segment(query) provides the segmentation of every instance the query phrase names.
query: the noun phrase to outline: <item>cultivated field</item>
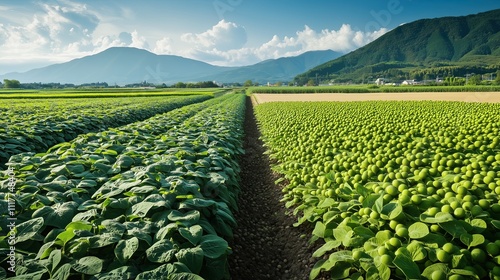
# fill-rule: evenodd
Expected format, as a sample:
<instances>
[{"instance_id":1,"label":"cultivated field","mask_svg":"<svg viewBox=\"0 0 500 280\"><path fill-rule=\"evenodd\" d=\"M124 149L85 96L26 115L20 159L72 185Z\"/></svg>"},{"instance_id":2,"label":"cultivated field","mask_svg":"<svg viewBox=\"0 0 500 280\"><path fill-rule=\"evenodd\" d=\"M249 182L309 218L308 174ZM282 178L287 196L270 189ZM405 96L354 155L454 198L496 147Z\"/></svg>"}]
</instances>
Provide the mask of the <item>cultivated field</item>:
<instances>
[{"instance_id":1,"label":"cultivated field","mask_svg":"<svg viewBox=\"0 0 500 280\"><path fill-rule=\"evenodd\" d=\"M273 94L253 94L257 103L261 103L281 101L355 101L398 100L416 100L453 101L476 102L500 103L500 92L419 92L411 93L405 92L403 93L322 93L300 94L287 93Z\"/></svg>"},{"instance_id":2,"label":"cultivated field","mask_svg":"<svg viewBox=\"0 0 500 280\"><path fill-rule=\"evenodd\" d=\"M4 154L13 153L0 176L0 249L2 257L0 267L0 279L163 279L227 279L229 274L227 262L231 249L228 244L236 224L232 213L237 207L239 166L236 158L242 154L241 143L245 103L245 95L233 93L210 99L208 95L177 97L150 97L149 102L141 102L137 108L115 103L122 110L114 111L105 105L116 101L109 99L92 109L99 118L93 119L85 106L58 114L57 123L67 124L50 131L55 123L41 120L32 135L17 135L20 128L36 120L36 116L47 118L44 104L38 109L32 110L33 103L15 107L17 114L11 115L6 108L4 119L9 120L1 132L0 150ZM73 135L80 132L71 126L80 109L82 116L80 124L103 121L107 124L101 128L89 127L90 132L76 135L70 140L57 136L53 140L60 143L45 149L37 144L50 135ZM33 151L21 153L17 149L33 139ZM60 101L59 109L72 108L69 102ZM82 105L93 105L82 100Z\"/></svg>"},{"instance_id":3,"label":"cultivated field","mask_svg":"<svg viewBox=\"0 0 500 280\"><path fill-rule=\"evenodd\" d=\"M500 108L500 94L495 92L443 93L255 94L249 97L239 93L195 92L106 92L45 94L43 99L34 99L24 93L11 93L11 99L0 101L0 207L0 253L8 257L0 260L0 278L27 279L163 279L250 279L465 279L500 278ZM347 102L273 102L269 101L351 101Z\"/></svg>"},{"instance_id":4,"label":"cultivated field","mask_svg":"<svg viewBox=\"0 0 500 280\"><path fill-rule=\"evenodd\" d=\"M356 101L349 102L271 102L257 105L255 111L264 141L275 164L273 170L282 175L283 200L298 218L294 226L313 225L311 241L321 245L312 255L317 261L310 274L310 278L324 277L331 279L498 279L500 275L500 179L500 103L433 101ZM309 95L294 95L289 98L305 98ZM280 100L283 95L266 96ZM338 97L337 93L318 97ZM342 97L360 96L348 94Z\"/></svg>"}]
</instances>

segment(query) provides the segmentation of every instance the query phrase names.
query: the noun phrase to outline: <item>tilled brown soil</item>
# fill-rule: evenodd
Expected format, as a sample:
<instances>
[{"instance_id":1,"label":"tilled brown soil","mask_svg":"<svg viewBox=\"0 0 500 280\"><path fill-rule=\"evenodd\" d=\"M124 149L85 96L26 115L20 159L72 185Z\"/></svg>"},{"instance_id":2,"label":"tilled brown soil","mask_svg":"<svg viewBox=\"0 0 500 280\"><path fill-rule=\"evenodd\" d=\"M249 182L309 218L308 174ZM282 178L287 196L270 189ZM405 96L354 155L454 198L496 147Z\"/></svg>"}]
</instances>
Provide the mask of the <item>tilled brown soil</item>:
<instances>
[{"instance_id":1,"label":"tilled brown soil","mask_svg":"<svg viewBox=\"0 0 500 280\"><path fill-rule=\"evenodd\" d=\"M302 280L309 278L309 273L315 262L310 258L315 249L309 245L308 241L311 235L312 229L305 227L294 228L293 224L297 219L286 214L288 210L280 200L282 196L281 189L273 182L278 178L271 170L268 156L263 154L265 150L260 139L260 135L253 112L253 106L248 96L246 113L244 146L246 153L240 160L241 170L241 192L239 198L239 210L235 215L239 226L235 230L234 239L231 245L233 252L229 259L231 278L237 280L284 279L291 280L295 279Z\"/></svg>"}]
</instances>

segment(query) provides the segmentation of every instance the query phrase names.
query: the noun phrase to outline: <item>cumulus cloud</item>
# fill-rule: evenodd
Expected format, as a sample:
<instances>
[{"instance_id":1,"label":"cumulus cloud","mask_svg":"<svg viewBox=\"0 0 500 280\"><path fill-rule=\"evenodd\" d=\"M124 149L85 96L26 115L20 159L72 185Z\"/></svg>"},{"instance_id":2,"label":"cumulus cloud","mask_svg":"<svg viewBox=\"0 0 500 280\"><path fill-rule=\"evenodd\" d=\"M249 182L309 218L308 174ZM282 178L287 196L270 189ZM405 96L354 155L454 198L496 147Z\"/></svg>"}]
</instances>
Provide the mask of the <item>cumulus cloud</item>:
<instances>
[{"instance_id":1,"label":"cumulus cloud","mask_svg":"<svg viewBox=\"0 0 500 280\"><path fill-rule=\"evenodd\" d=\"M16 15L12 12L8 12L9 18L4 18L0 26L0 66L32 61L37 62L50 60L49 63L59 62L96 53L111 47L135 47L150 50L158 54L178 55L218 65L231 66L248 65L267 59L297 55L307 51L329 49L345 53L365 45L387 32L385 27L373 32L366 32L355 30L345 23L337 30L315 30L307 26L290 36L281 37L276 35L258 45L247 46L248 38L247 30L239 24L222 19L214 25L199 33L170 34L156 33L161 35L155 38L149 30L126 30L115 22L120 22L122 15L132 20L136 15L129 9L117 10L113 13L94 10L90 5L62 0L56 2L42 2L36 6L36 11L17 16L20 20L15 21ZM147 32L152 48L142 32ZM0 10L10 11L8 7L0 6Z\"/></svg>"},{"instance_id":2,"label":"cumulus cloud","mask_svg":"<svg viewBox=\"0 0 500 280\"><path fill-rule=\"evenodd\" d=\"M308 51L329 49L335 51L345 53L363 46L379 37L388 31L384 28L374 32L365 32L353 30L349 24L343 24L339 30L332 30L324 29L319 32L312 29L306 25L302 31L298 31L294 37L285 37L281 39L277 36L275 36L256 50L256 54L259 58L264 59L296 55Z\"/></svg>"},{"instance_id":3,"label":"cumulus cloud","mask_svg":"<svg viewBox=\"0 0 500 280\"><path fill-rule=\"evenodd\" d=\"M314 30L306 25L303 30L296 32L295 36L286 36L281 38L277 35L273 36L270 40L257 47L250 48L244 46L242 37L233 40L241 42L240 47L236 45L231 48L223 48L219 47L225 43L221 38L226 38L223 34L229 34L232 32L222 32L218 31L223 27L227 30L229 25L233 27L233 32L242 35L244 32L236 32L238 29L236 24L229 22L222 21L206 32L199 34L193 34L189 33L182 36L184 41L194 44L189 51L184 51L178 50L186 56L219 65L245 65L268 59L272 59L287 56L294 56L309 51L330 49L337 52L346 53L365 45L385 34L389 30L382 28L373 32L365 32L352 29L349 24L344 24L337 30L330 30L326 29L319 31ZM172 46L173 42L169 41L168 46L169 53L175 53L175 47ZM166 41L161 44L157 43L157 46L161 45L165 45Z\"/></svg>"},{"instance_id":4,"label":"cumulus cloud","mask_svg":"<svg viewBox=\"0 0 500 280\"><path fill-rule=\"evenodd\" d=\"M38 12L34 14L29 22L24 25L11 22L0 27L0 52L2 60L23 59L28 59L34 56L45 57L53 55L66 54L71 52L88 50L92 39L91 35L99 23L98 17L83 4L64 2L58 4L40 4Z\"/></svg>"},{"instance_id":5,"label":"cumulus cloud","mask_svg":"<svg viewBox=\"0 0 500 280\"><path fill-rule=\"evenodd\" d=\"M247 34L245 28L234 23L222 20L210 29L202 33L197 34L193 33L186 33L181 36L182 41L193 44L198 48L203 48L212 50L227 51L243 47L247 41Z\"/></svg>"}]
</instances>

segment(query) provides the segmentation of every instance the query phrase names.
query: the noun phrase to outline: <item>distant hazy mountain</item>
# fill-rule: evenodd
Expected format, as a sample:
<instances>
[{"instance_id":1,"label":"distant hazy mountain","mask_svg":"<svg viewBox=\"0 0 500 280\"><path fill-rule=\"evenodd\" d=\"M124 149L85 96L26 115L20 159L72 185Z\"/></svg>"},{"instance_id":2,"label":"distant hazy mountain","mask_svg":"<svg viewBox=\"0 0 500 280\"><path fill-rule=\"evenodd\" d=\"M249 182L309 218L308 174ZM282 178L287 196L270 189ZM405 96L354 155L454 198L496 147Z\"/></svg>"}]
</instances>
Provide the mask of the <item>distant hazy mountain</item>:
<instances>
[{"instance_id":1,"label":"distant hazy mountain","mask_svg":"<svg viewBox=\"0 0 500 280\"><path fill-rule=\"evenodd\" d=\"M0 79L17 79L23 83L36 82L48 83L53 82L78 84L98 82L106 82L111 85L116 84L121 85L145 81L157 84L165 83L170 84L177 82L215 81L220 82L242 82L249 80L260 83L292 80L294 76L320 64L339 56L339 54L332 51L316 51L305 53L296 57L290 57L264 61L251 66L239 67L221 67L195 60L171 55L158 55L142 49L122 47L113 47L100 53L73 60L65 63L56 64L41 68L35 69L22 73L10 73L0 76Z\"/></svg>"},{"instance_id":2,"label":"distant hazy mountain","mask_svg":"<svg viewBox=\"0 0 500 280\"><path fill-rule=\"evenodd\" d=\"M371 43L346 55L318 66L296 77L296 81L304 81L317 75L324 80L330 79L343 80L361 80L363 76L382 77L389 76L402 78L406 76L424 74L434 71L438 74L445 75L449 73L456 76L462 76L466 72L470 73L474 70L476 74L483 72L493 71L500 67L500 9L473 15L458 17L447 17L432 19L424 19L402 25L387 33Z\"/></svg>"},{"instance_id":3,"label":"distant hazy mountain","mask_svg":"<svg viewBox=\"0 0 500 280\"><path fill-rule=\"evenodd\" d=\"M96 82L106 82L110 84L116 83L120 85L130 83L135 83L145 81L155 83L170 83L191 80L198 76L202 76L211 73L217 73L231 69L224 67L218 67L202 62L177 56L169 55L157 55L142 49L121 47L112 47L100 53L73 60L65 63L51 65L46 67L36 69L23 73L12 73L6 74L1 78L16 79L22 82L50 82L71 83L78 84Z\"/></svg>"},{"instance_id":4,"label":"distant hazy mountain","mask_svg":"<svg viewBox=\"0 0 500 280\"><path fill-rule=\"evenodd\" d=\"M266 60L253 65L240 67L227 71L204 77L201 79L210 80L214 80L226 83L239 82L250 80L261 83L286 81L290 81L297 75L325 62L341 56L341 53L328 50L323 51L310 51L294 57L285 57L276 59Z\"/></svg>"}]
</instances>

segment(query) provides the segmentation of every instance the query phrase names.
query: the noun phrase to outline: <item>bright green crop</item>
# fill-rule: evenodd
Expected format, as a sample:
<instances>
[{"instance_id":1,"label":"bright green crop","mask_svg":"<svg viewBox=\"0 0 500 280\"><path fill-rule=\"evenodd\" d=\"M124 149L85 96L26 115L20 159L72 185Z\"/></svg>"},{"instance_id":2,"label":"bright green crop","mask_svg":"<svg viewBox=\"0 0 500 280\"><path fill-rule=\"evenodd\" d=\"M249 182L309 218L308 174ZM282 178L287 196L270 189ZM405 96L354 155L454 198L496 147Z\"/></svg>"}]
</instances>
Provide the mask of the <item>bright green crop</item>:
<instances>
[{"instance_id":1,"label":"bright green crop","mask_svg":"<svg viewBox=\"0 0 500 280\"><path fill-rule=\"evenodd\" d=\"M321 239L325 244L314 253L314 257L321 258L311 272L311 279L315 278L323 271L328 271L333 279L421 279L438 279L447 278L474 279L499 277L500 265L500 202L500 104L422 101L418 102L378 102L270 103L259 105L256 112L264 138L272 157L279 162L274 169L283 174L287 184L283 191L287 207L293 207L298 219L297 225L308 222L314 224L312 242Z\"/></svg>"}]
</instances>

